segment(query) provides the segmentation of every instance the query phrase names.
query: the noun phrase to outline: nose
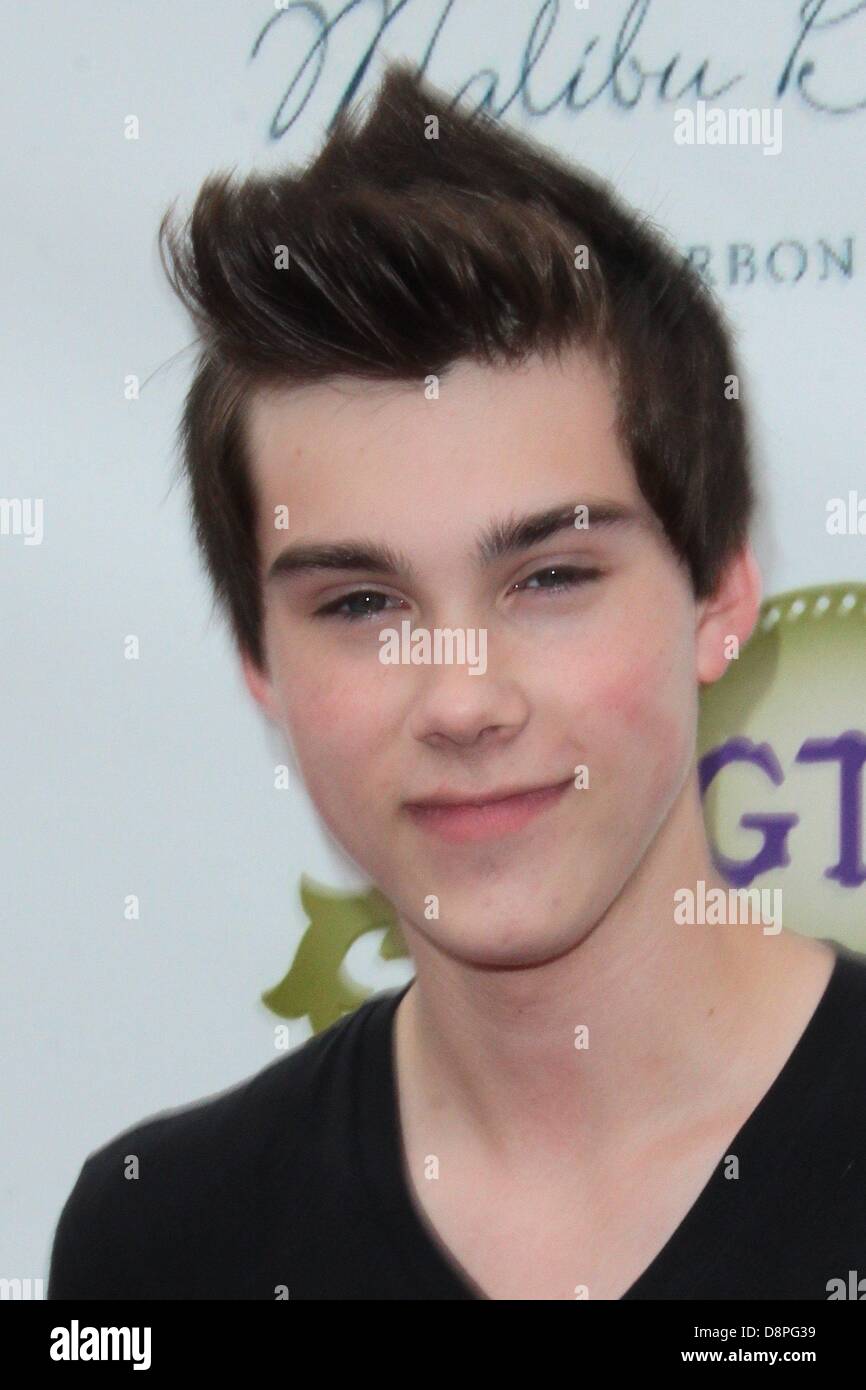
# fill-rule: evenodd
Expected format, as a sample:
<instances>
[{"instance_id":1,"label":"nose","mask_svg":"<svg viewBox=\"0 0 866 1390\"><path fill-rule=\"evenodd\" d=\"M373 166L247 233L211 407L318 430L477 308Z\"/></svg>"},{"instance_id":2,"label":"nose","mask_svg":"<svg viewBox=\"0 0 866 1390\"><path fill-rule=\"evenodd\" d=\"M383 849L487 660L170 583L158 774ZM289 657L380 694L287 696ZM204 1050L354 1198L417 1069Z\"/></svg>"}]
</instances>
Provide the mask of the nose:
<instances>
[{"instance_id":1,"label":"nose","mask_svg":"<svg viewBox=\"0 0 866 1390\"><path fill-rule=\"evenodd\" d=\"M480 742L505 741L517 735L527 722L530 707L527 695L512 671L508 671L494 659L488 659L485 671L472 674L468 665L460 664L423 665L413 670L413 684L410 729L415 739L434 744L468 747Z\"/></svg>"}]
</instances>

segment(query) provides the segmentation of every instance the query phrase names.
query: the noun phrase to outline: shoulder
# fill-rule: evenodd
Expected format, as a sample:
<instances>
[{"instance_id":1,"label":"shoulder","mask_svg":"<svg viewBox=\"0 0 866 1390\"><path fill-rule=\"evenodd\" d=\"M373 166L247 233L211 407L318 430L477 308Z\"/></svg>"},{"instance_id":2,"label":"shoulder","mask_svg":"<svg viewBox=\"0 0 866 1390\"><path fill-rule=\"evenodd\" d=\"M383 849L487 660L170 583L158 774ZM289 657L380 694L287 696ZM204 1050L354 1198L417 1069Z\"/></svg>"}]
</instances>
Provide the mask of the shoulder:
<instances>
[{"instance_id":1,"label":"shoulder","mask_svg":"<svg viewBox=\"0 0 866 1390\"><path fill-rule=\"evenodd\" d=\"M250 1220L254 1190L280 1166L280 1181L302 1178L327 1120L346 1100L357 1068L360 1043L367 1025L392 1006L397 991L380 992L248 1079L189 1104L168 1108L133 1124L87 1155L58 1220L52 1251L48 1298L127 1296L109 1292L94 1271L111 1271L121 1287L134 1259L140 1262L144 1252L183 1238L185 1232L196 1239L215 1215L224 1228L232 1220ZM303 1163L292 1162L302 1149Z\"/></svg>"},{"instance_id":2,"label":"shoulder","mask_svg":"<svg viewBox=\"0 0 866 1390\"><path fill-rule=\"evenodd\" d=\"M866 1189L862 1183L866 1172L866 956L834 941L837 958L826 988L811 1021L770 1095L763 1110L764 1134L768 1123L786 1137L787 1161L796 1172L803 1191L813 1186L816 1202L823 1209L836 1203L844 1205L852 1217L856 1215L861 1236L866 1234Z\"/></svg>"},{"instance_id":3,"label":"shoulder","mask_svg":"<svg viewBox=\"0 0 866 1390\"><path fill-rule=\"evenodd\" d=\"M836 1035L841 1055L853 1062L866 1063L866 1054L859 1045L866 1042L866 954L834 941L833 945L837 959L826 993L826 1011L828 1025Z\"/></svg>"},{"instance_id":4,"label":"shoulder","mask_svg":"<svg viewBox=\"0 0 866 1390\"><path fill-rule=\"evenodd\" d=\"M820 1068L824 1096L838 1103L851 1103L851 1120L861 1122L866 1112L866 955L834 942L837 960L813 1025L813 1054L815 1066Z\"/></svg>"}]
</instances>

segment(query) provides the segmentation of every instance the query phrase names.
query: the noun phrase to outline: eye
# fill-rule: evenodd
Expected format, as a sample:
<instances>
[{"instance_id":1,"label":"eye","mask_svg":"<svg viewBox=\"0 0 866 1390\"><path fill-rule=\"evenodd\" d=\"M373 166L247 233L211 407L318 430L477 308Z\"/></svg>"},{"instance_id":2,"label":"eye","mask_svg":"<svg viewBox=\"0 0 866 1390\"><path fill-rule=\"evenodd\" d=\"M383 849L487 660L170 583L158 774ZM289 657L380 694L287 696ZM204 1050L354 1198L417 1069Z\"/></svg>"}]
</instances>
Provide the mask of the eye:
<instances>
[{"instance_id":1,"label":"eye","mask_svg":"<svg viewBox=\"0 0 866 1390\"><path fill-rule=\"evenodd\" d=\"M385 610L365 602L356 610L346 610L346 605L350 605L359 600L387 600L389 596L379 591L365 590L360 590L347 594L315 611L315 617L335 617L343 621L350 622L366 621Z\"/></svg>"},{"instance_id":2,"label":"eye","mask_svg":"<svg viewBox=\"0 0 866 1390\"><path fill-rule=\"evenodd\" d=\"M525 581L515 585L514 589L518 591L532 585L533 580L550 578L559 575L560 579L551 584L540 584L536 590L554 595L600 578L603 572L596 568L581 568L564 565L551 565L530 575Z\"/></svg>"},{"instance_id":3,"label":"eye","mask_svg":"<svg viewBox=\"0 0 866 1390\"><path fill-rule=\"evenodd\" d=\"M350 623L367 621L387 610L385 606L390 596L376 590L358 590L345 595L315 611L315 617L335 618ZM596 568L582 568L565 565L552 565L536 572L520 583L513 586L514 591L530 588L553 596L602 577L602 571ZM543 583L536 586L532 581L554 579L554 583ZM356 603L361 606L353 608Z\"/></svg>"}]
</instances>

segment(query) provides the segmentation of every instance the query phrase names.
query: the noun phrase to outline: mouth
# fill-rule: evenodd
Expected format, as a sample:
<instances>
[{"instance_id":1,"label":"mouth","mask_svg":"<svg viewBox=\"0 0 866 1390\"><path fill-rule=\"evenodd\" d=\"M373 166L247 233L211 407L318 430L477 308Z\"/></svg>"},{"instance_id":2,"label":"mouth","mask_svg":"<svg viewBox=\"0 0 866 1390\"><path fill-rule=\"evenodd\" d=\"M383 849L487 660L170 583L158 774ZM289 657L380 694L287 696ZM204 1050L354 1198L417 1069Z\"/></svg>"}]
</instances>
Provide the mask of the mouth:
<instances>
[{"instance_id":1,"label":"mouth","mask_svg":"<svg viewBox=\"0 0 866 1390\"><path fill-rule=\"evenodd\" d=\"M432 801L417 803L406 803L406 811L416 824L428 832L450 843L464 843L494 838L516 832L537 816L558 802L565 791L573 785L572 778L560 783L483 801L446 802Z\"/></svg>"}]
</instances>

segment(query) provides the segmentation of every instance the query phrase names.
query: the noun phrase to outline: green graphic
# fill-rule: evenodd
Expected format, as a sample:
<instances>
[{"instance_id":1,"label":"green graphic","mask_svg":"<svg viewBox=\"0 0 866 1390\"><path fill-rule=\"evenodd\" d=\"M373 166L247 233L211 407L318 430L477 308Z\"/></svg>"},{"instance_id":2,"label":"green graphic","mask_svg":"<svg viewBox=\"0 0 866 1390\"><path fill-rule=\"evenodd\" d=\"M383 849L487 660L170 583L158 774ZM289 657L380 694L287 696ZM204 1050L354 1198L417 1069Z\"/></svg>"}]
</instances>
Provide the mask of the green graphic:
<instances>
[{"instance_id":1,"label":"green graphic","mask_svg":"<svg viewBox=\"0 0 866 1390\"><path fill-rule=\"evenodd\" d=\"M842 583L789 591L764 602L752 637L718 683L702 688L698 740L699 758L732 740L742 740L758 754L724 765L707 788L703 805L709 841L722 856L741 865L761 856L768 862L748 886L782 892L783 926L807 936L830 937L866 951L866 868L863 864L862 769L866 754L866 584Z\"/></svg>"},{"instance_id":2,"label":"green graphic","mask_svg":"<svg viewBox=\"0 0 866 1390\"><path fill-rule=\"evenodd\" d=\"M281 982L261 996L266 1006L279 1017L291 1019L309 1017L313 1032L318 1033L361 1004L374 991L365 991L346 977L343 962L352 944L367 932L386 929L378 954L385 961L409 956L394 911L386 898L375 887L364 893L343 892L318 885L303 874L299 894L310 923L300 942L290 969Z\"/></svg>"}]
</instances>

